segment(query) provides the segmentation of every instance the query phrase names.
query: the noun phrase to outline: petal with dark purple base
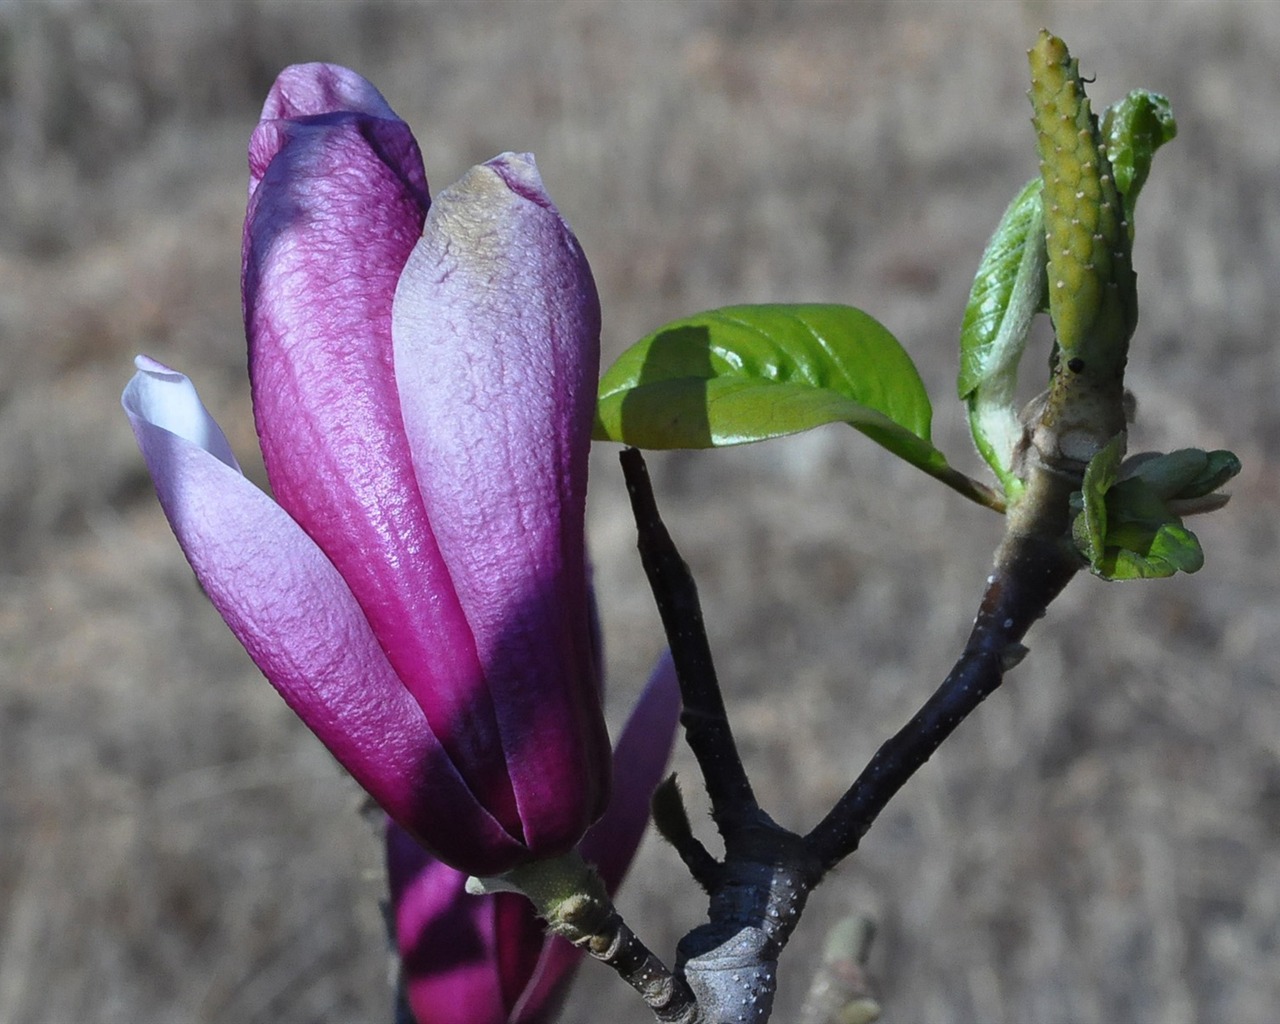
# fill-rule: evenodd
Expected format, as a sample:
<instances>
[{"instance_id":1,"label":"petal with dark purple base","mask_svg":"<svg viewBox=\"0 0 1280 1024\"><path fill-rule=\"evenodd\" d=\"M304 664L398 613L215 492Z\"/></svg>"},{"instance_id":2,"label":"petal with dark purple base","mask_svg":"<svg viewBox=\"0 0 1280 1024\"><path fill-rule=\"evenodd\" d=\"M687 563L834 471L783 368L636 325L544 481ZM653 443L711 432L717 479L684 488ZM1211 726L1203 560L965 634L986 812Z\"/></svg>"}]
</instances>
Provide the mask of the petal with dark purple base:
<instances>
[{"instance_id":1,"label":"petal with dark purple base","mask_svg":"<svg viewBox=\"0 0 1280 1024\"><path fill-rule=\"evenodd\" d=\"M408 129L364 80L323 64L287 71L269 98L250 148L254 184L244 234L243 288L255 414L264 460L276 499L330 558L354 594L397 674L425 712L433 731L478 797L517 839L524 831L507 769L498 719L471 631L433 533L432 513L423 506L400 413L391 342L392 300L401 271L419 237L428 202L420 155ZM349 100L355 109L322 109Z\"/></svg>"},{"instance_id":2,"label":"petal with dark purple base","mask_svg":"<svg viewBox=\"0 0 1280 1024\"><path fill-rule=\"evenodd\" d=\"M142 357L122 400L170 523L205 592L264 674L301 718L366 790L396 819L449 860L470 865L481 859L502 868L523 858L523 850L476 801L431 732L423 714L394 673L348 587L328 559L284 511L238 472L223 434L207 414L186 377Z\"/></svg>"},{"instance_id":3,"label":"petal with dark purple base","mask_svg":"<svg viewBox=\"0 0 1280 1024\"><path fill-rule=\"evenodd\" d=\"M458 183L438 195L397 289L393 317L396 374L408 440L424 502L484 665L528 846L539 857L566 851L600 812L608 789L608 747L599 702L586 584L584 524L587 465L598 364L600 319L593 278L576 240L547 197L531 158L508 154L469 171Z\"/></svg>"}]
</instances>

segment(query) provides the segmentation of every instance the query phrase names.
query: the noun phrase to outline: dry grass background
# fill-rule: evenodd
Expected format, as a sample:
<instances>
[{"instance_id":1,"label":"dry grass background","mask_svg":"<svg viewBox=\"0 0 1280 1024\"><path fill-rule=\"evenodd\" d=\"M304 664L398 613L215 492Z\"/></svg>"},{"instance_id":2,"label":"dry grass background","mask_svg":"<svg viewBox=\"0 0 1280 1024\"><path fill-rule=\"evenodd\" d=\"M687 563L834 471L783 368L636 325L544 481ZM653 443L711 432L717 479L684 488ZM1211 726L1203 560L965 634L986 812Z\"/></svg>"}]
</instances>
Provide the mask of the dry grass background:
<instances>
[{"instance_id":1,"label":"dry grass background","mask_svg":"<svg viewBox=\"0 0 1280 1024\"><path fill-rule=\"evenodd\" d=\"M1168 93L1182 134L1160 157L1139 209L1138 264L1144 309L1132 365L1141 447L1233 446L1246 463L1230 508L1201 526L1209 563L1199 576L1143 586L1079 580L1030 637L1030 658L893 803L858 854L821 888L782 968L779 1022L793 1020L822 931L849 906L879 918L873 961L891 1022L1268 1022L1280 1018L1280 617L1276 581L1277 360L1272 335L1280 301L1280 5L1260 2L659 2L389 3L0 0L0 1019L4 1024L386 1021L378 846L357 817L355 791L264 683L198 590L158 510L116 399L139 349L191 373L244 457L253 451L236 287L246 141L272 76L290 61L336 59L370 76L417 131L436 187L501 149L530 148L596 267L606 313L607 355L667 318L732 301L822 299L860 304L888 323L917 358L937 405L940 446L977 469L951 396L957 327L977 255L1007 200L1035 170L1022 54L1042 24L1067 38L1102 104L1139 85ZM660 501L697 574L739 737L763 798L784 824L807 828L944 674L966 629L1000 524L846 430L747 450L653 458ZM617 722L661 640L635 558L612 451L594 463L592 520ZM620 904L664 956L703 909L672 853L650 840ZM588 964L565 1020L644 1020L631 994Z\"/></svg>"}]
</instances>

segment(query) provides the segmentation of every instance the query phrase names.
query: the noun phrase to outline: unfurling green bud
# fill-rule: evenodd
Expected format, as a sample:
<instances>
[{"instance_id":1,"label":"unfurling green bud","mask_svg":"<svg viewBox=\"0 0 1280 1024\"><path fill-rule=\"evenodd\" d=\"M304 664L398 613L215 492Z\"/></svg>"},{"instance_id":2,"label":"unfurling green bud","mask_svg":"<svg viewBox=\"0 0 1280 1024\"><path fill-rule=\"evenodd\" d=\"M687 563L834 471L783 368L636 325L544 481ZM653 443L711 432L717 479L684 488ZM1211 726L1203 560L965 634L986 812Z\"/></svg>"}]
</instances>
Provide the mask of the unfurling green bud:
<instances>
[{"instance_id":1,"label":"unfurling green bud","mask_svg":"<svg viewBox=\"0 0 1280 1024\"><path fill-rule=\"evenodd\" d=\"M1176 136L1177 128L1169 100L1163 95L1142 90L1133 90L1123 99L1107 108L1102 120L1101 131L1113 169L1115 183L1123 197L1125 216L1128 222L1130 243L1134 238L1133 222L1136 199L1149 173L1155 150Z\"/></svg>"},{"instance_id":2,"label":"unfurling green bud","mask_svg":"<svg viewBox=\"0 0 1280 1024\"><path fill-rule=\"evenodd\" d=\"M1164 500L1187 500L1200 498L1213 492L1239 473L1241 466L1238 458L1231 451L1219 450L1210 452L1188 448L1166 453L1142 453L1132 456L1121 468L1119 476L1120 481L1137 478L1143 480Z\"/></svg>"},{"instance_id":3,"label":"unfurling green bud","mask_svg":"<svg viewBox=\"0 0 1280 1024\"><path fill-rule=\"evenodd\" d=\"M1118 435L1088 464L1080 492L1072 502L1077 514L1073 526L1073 539L1095 574L1110 580L1165 577L1177 572L1195 572L1203 565L1203 554L1196 536L1182 525L1181 516L1212 511L1225 505L1228 496L1216 490L1239 472L1239 460L1232 452L1183 449L1168 453L1140 453L1121 463L1122 438Z\"/></svg>"}]
</instances>

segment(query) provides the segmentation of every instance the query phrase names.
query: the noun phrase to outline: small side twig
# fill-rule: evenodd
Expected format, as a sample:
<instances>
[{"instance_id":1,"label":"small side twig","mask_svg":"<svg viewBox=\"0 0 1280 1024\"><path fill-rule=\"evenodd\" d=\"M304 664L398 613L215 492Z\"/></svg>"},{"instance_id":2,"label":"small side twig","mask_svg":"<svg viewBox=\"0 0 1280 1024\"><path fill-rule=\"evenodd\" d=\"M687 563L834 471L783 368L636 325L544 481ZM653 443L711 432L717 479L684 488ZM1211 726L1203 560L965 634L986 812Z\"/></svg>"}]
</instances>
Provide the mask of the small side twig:
<instances>
[{"instance_id":1,"label":"small side twig","mask_svg":"<svg viewBox=\"0 0 1280 1024\"><path fill-rule=\"evenodd\" d=\"M657 787L651 801L653 821L660 834L671 844L686 866L694 879L705 891L710 892L717 885L720 875L720 864L694 834L675 775L673 774Z\"/></svg>"}]
</instances>

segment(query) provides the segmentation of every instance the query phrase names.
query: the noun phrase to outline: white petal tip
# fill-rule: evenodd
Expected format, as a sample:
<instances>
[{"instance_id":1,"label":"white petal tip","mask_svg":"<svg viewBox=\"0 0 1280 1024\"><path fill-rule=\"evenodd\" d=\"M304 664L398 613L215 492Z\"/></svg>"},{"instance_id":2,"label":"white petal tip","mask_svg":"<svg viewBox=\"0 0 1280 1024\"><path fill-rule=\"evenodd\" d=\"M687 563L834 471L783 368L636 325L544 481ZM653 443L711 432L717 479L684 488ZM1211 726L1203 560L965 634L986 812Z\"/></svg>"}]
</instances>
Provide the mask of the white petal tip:
<instances>
[{"instance_id":1,"label":"white petal tip","mask_svg":"<svg viewBox=\"0 0 1280 1024\"><path fill-rule=\"evenodd\" d=\"M224 433L204 407L191 381L184 375L145 355L138 355L134 361L137 372L127 385L122 395L122 405L130 416L182 438L200 447L239 472L239 468Z\"/></svg>"}]
</instances>

